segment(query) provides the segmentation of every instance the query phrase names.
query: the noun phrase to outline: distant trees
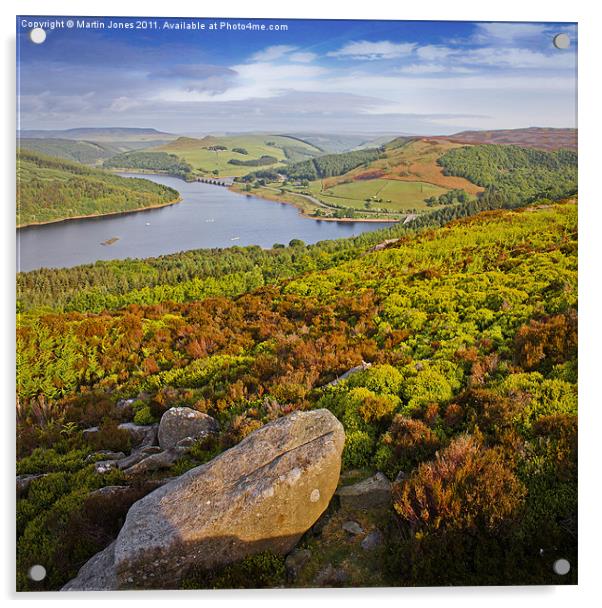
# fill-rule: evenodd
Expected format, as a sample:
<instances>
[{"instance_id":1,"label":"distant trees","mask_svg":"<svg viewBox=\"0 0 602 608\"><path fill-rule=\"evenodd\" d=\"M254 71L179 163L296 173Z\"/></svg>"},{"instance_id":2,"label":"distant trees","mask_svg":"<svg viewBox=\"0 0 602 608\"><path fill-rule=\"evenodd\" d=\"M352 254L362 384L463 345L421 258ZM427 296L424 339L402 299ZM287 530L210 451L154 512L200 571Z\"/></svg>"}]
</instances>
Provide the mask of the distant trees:
<instances>
[{"instance_id":1,"label":"distant trees","mask_svg":"<svg viewBox=\"0 0 602 608\"><path fill-rule=\"evenodd\" d=\"M232 151L243 155L247 155L249 154L247 149L246 148L238 147L234 147L233 149L232 147Z\"/></svg>"},{"instance_id":2,"label":"distant trees","mask_svg":"<svg viewBox=\"0 0 602 608\"><path fill-rule=\"evenodd\" d=\"M321 178L341 175L355 168L379 158L382 153L381 149L374 148L338 154L330 154L291 164L279 170L290 179L311 181Z\"/></svg>"},{"instance_id":3,"label":"distant trees","mask_svg":"<svg viewBox=\"0 0 602 608\"><path fill-rule=\"evenodd\" d=\"M138 169L162 172L186 179L192 171L192 167L186 162L175 155L162 152L132 151L116 155L104 161L103 166L106 168L129 169Z\"/></svg>"},{"instance_id":4,"label":"distant trees","mask_svg":"<svg viewBox=\"0 0 602 608\"><path fill-rule=\"evenodd\" d=\"M238 166L245 166L254 167L274 164L278 162L278 159L272 156L267 155L263 155L257 159L244 160L236 159L230 159L227 163Z\"/></svg>"},{"instance_id":5,"label":"distant trees","mask_svg":"<svg viewBox=\"0 0 602 608\"><path fill-rule=\"evenodd\" d=\"M560 150L553 152L546 152L529 148L522 148L515 146L489 145L479 145L458 148L448 151L437 161L443 168L446 175L461 176L486 189L488 199L495 195L503 206L518 206L542 197L556 199L574 194L577 189L577 153L569 150Z\"/></svg>"},{"instance_id":6,"label":"distant trees","mask_svg":"<svg viewBox=\"0 0 602 608\"><path fill-rule=\"evenodd\" d=\"M433 196L426 199L425 200L426 205L430 207L441 205L449 205L457 203L466 203L469 199L468 194L462 189L453 189L437 197Z\"/></svg>"}]
</instances>

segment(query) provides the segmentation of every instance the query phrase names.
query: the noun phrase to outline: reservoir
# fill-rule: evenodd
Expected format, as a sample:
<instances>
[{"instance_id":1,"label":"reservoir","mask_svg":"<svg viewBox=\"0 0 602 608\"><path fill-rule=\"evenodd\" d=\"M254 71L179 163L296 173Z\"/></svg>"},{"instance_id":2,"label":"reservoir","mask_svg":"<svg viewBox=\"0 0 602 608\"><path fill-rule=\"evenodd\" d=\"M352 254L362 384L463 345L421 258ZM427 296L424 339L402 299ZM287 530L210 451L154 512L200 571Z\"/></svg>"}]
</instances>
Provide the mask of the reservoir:
<instances>
[{"instance_id":1,"label":"reservoir","mask_svg":"<svg viewBox=\"0 0 602 608\"><path fill-rule=\"evenodd\" d=\"M169 206L126 214L74 220L24 228L17 231L17 271L28 271L43 267L53 268L70 267L102 260L153 257L192 249L255 245L268 249L275 243L287 244L293 237L309 243L357 235L363 232L376 230L391 224L376 222L343 222L323 221L304 218L294 206L236 193L223 187L197 182L186 182L177 178L161 175L121 174L127 177L141 177L172 187L180 193L182 202Z\"/></svg>"}]
</instances>

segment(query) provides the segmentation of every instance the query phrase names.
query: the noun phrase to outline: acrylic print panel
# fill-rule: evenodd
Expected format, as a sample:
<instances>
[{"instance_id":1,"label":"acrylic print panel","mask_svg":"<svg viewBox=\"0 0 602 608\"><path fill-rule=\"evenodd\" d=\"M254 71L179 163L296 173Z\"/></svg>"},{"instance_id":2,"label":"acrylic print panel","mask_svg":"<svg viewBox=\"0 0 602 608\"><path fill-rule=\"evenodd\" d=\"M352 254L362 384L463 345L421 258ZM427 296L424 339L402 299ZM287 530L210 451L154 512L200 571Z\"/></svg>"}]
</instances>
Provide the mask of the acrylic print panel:
<instances>
[{"instance_id":1,"label":"acrylic print panel","mask_svg":"<svg viewBox=\"0 0 602 608\"><path fill-rule=\"evenodd\" d=\"M17 587L20 591L69 590L575 584L577 580L577 233L576 24L81 17L17 17L18 76L17 225L18 258L17 425Z\"/></svg>"}]
</instances>

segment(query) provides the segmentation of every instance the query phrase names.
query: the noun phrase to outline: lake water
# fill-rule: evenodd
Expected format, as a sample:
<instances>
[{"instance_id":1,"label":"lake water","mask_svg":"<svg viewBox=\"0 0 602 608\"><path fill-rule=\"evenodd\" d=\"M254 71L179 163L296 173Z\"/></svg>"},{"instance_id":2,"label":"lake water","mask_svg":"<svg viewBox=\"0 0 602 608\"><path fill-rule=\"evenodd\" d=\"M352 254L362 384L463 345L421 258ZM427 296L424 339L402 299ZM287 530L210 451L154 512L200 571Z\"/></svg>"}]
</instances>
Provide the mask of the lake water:
<instances>
[{"instance_id":1,"label":"lake water","mask_svg":"<svg viewBox=\"0 0 602 608\"><path fill-rule=\"evenodd\" d=\"M151 257L193 249L256 245L267 248L276 243L287 243L295 237L309 243L355 235L390 225L385 223L347 222L329 222L303 218L294 206L235 193L223 187L195 182L188 183L176 178L160 175L122 174L128 177L141 177L173 187L180 192L183 201L171 206L120 215L69 221L25 228L17 231L17 252L18 270L27 271L43 267L67 267L103 260ZM101 244L114 238L119 239L110 245Z\"/></svg>"}]
</instances>

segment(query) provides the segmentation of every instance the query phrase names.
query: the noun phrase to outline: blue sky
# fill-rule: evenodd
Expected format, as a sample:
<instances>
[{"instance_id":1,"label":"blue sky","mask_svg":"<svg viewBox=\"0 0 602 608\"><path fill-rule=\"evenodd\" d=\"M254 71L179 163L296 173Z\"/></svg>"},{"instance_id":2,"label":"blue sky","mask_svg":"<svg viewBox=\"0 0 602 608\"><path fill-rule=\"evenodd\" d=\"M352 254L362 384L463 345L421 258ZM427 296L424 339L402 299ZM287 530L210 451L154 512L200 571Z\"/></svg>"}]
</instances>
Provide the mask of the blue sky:
<instances>
[{"instance_id":1,"label":"blue sky","mask_svg":"<svg viewBox=\"0 0 602 608\"><path fill-rule=\"evenodd\" d=\"M576 24L356 21L252 20L256 24L288 26L285 31L181 30L164 29L164 23L178 24L179 19L157 19L157 30L108 29L109 23L136 23L136 18L99 18L105 29L62 28L48 29L46 41L41 46L29 42L27 22L49 18L17 17L20 127L24 129L53 129L102 126L151 127L169 132L195 134L245 131L448 134L465 129L491 129L535 126L576 127L576 57L577 35ZM572 45L566 50L557 50L552 43L555 33L569 33ZM214 22L246 23L250 20L201 19L207 28Z\"/></svg>"}]
</instances>

